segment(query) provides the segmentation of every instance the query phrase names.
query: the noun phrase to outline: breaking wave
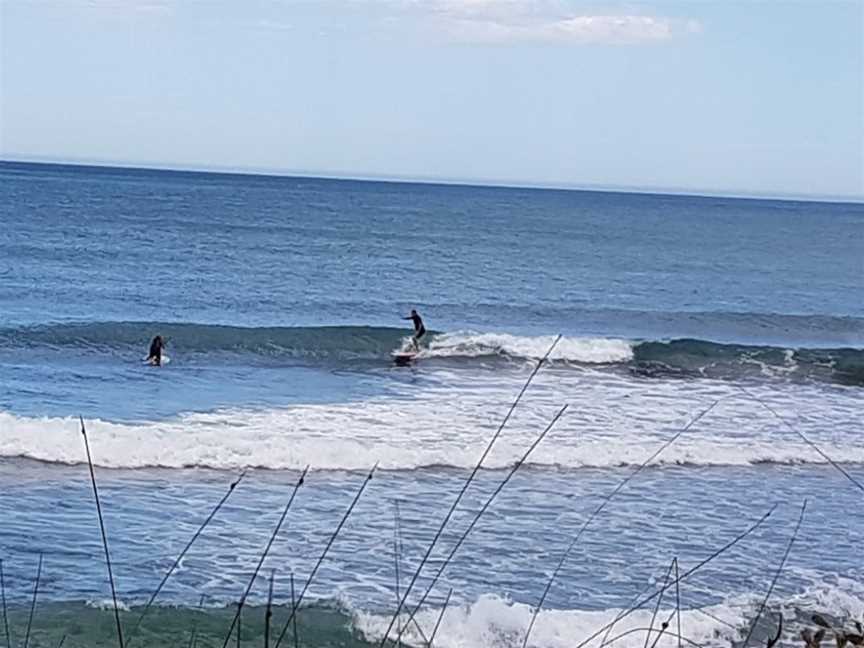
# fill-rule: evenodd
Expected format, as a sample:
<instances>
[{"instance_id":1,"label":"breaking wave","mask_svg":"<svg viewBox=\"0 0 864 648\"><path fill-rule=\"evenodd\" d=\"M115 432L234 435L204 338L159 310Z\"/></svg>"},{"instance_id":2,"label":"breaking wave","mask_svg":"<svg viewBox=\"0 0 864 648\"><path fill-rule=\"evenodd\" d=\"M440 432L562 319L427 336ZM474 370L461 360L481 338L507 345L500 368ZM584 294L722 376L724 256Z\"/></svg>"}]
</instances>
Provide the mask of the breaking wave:
<instances>
[{"instance_id":1,"label":"breaking wave","mask_svg":"<svg viewBox=\"0 0 864 648\"><path fill-rule=\"evenodd\" d=\"M0 329L0 346L6 350L76 352L139 360L151 336L159 333L167 339L170 355L181 362L350 362L355 361L388 362L391 354L408 344L406 329L356 326L312 327L261 327L257 328L179 323L139 322L76 323ZM642 377L686 377L735 378L746 376L825 381L864 386L864 348L792 348L722 343L696 339L679 339L667 341L639 341L602 337L567 337L563 338L551 356L554 363L573 366L596 365L625 370ZM443 333L431 333L419 358L438 363L530 361L543 357L555 336L524 336L502 333L459 331Z\"/></svg>"},{"instance_id":2,"label":"breaking wave","mask_svg":"<svg viewBox=\"0 0 864 648\"><path fill-rule=\"evenodd\" d=\"M586 645L595 648L604 644L622 648L644 646L647 627L661 625L659 620L653 622L653 602L621 619L616 618L626 610L616 608L592 610L568 609L542 609L538 615L527 645L538 648L569 648L587 639L614 621L614 628L608 633L602 632ZM435 644L457 648L469 646L503 648L520 647L532 616L532 607L493 595L483 595L470 604L449 606L444 610ZM729 647L737 644L753 621L759 598L758 594L742 594L727 598L715 604L681 611L680 628L685 644ZM864 615L864 588L849 579L841 579L841 583L811 585L799 594L785 598L782 602L785 632L783 636L788 641L799 636L802 629L813 626L809 613L818 612L837 620L840 626L845 620L852 632L851 621ZM367 639L380 641L389 623L390 616L361 613L354 614L356 625ZM417 615L418 624L427 637L442 614L440 609L427 609ZM664 634L654 630L652 645L668 647L678 646L677 628L670 627ZM413 625L405 633L408 645L422 645L422 638ZM655 618L668 619L675 615L675 606L665 601ZM765 612L771 620L770 631L776 628L776 604Z\"/></svg>"},{"instance_id":3,"label":"breaking wave","mask_svg":"<svg viewBox=\"0 0 864 648\"><path fill-rule=\"evenodd\" d=\"M435 643L443 648L517 648L521 644L532 615L532 607L498 595L484 594L468 602L453 602L441 613L441 607L429 606L420 611L401 637L404 646L422 646L438 624ZM571 648L615 621L614 627L586 644L590 648L606 645L622 648L644 648L647 627L653 626L652 642L659 648L673 648L679 645L677 617L664 633L658 631L661 621L675 616L675 605L667 596L654 618L653 602L618 620L624 609L543 608L538 615L528 645L534 648ZM798 645L802 629L815 627L810 617L815 612L854 632L853 622L864 616L864 588L850 579L840 577L839 582L811 584L797 594L780 597L764 611L754 645L765 645L764 636L775 630L779 610L783 610L783 645ZM302 605L297 616L304 646L319 648L334 646L378 646L392 615L368 611L341 598ZM745 593L720 598L715 604L683 607L680 614L680 631L686 645L726 648L737 645L755 618L761 592ZM180 605L157 607L144 627L151 641L167 645L180 636L187 637L194 627L199 641L208 643L221 641L235 607L211 600L202 608ZM55 642L77 624L85 627L88 641L106 645L115 639L110 605L70 601L40 603L33 629ZM249 644L259 645L264 638L264 605L248 603L243 635ZM273 606L273 626L278 631L288 619L290 609L283 596ZM123 606L120 614L133 621L141 609ZM10 609L11 618L26 619L26 607Z\"/></svg>"},{"instance_id":4,"label":"breaking wave","mask_svg":"<svg viewBox=\"0 0 864 648\"><path fill-rule=\"evenodd\" d=\"M298 405L284 408L219 410L184 414L163 421L117 422L95 419L86 421L95 464L112 468L203 468L233 470L250 467L277 470L298 470L309 464L314 470L365 470L378 461L384 470L409 470L433 467L472 469L498 423L482 400L495 397L479 390L475 395L449 401L446 393L428 399L404 400L395 405L383 399L351 403ZM623 410L617 418L593 417L588 401L605 398L587 388L583 396L586 404L574 403L547 438L528 456L528 466L566 469L609 468L639 465L702 407L690 404L658 402L656 412ZM821 464L826 461L774 421L765 421L765 412L752 402L727 400L651 463L656 466L725 466ZM78 464L84 461L77 417L31 417L0 411L0 457L30 459L50 463ZM502 469L514 465L548 420L551 403L527 406L516 415L483 464L486 469ZM838 434L836 417L844 416L845 401L854 399L849 395L835 405L837 414L813 420L803 429L837 462L864 465L864 449L852 435ZM503 402L495 408L505 410Z\"/></svg>"}]
</instances>

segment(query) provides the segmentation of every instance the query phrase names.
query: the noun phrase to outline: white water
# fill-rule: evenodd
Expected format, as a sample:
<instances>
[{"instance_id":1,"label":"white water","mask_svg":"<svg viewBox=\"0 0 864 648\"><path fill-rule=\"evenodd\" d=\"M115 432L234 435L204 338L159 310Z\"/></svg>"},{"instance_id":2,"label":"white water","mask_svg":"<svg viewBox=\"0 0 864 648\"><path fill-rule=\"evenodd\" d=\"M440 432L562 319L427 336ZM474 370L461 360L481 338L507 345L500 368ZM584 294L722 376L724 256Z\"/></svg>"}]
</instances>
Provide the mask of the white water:
<instances>
[{"instance_id":1,"label":"white water","mask_svg":"<svg viewBox=\"0 0 864 648\"><path fill-rule=\"evenodd\" d=\"M615 621L625 611L620 608L597 610L544 608L538 615L528 646L544 648L572 648L615 620L614 628L608 634L604 631L585 646L596 648L607 638L610 646L643 648L656 601L652 601L643 608ZM513 648L521 646L532 615L532 608L494 595L484 595L469 604L456 604L445 611L435 643L443 648ZM682 606L681 635L700 645L728 647L752 621L762 593L730 595L720 603L700 608L687 606L688 589L686 581L681 586ZM806 610L857 619L864 617L864 585L842 578L835 583L815 583L794 596L775 597L769 609L783 608L788 633L791 618ZM355 623L368 639L380 641L391 617L355 612ZM666 619L673 617L667 632L677 633L673 593L665 598L654 624L655 629ZM430 635L440 615L440 608L423 610L416 618L426 637ZM657 646L667 648L678 646L677 636L660 636ZM408 642L421 646L420 634L411 626L404 636ZM658 637L655 630L651 642Z\"/></svg>"},{"instance_id":2,"label":"white water","mask_svg":"<svg viewBox=\"0 0 864 648\"><path fill-rule=\"evenodd\" d=\"M431 338L428 348L422 352L421 357L479 357L495 355L526 359L539 359L545 355L555 340L555 336L519 336L503 333L484 333L465 331L437 335ZM625 362L633 359L633 342L611 338L562 337L549 356L551 360L595 364Z\"/></svg>"},{"instance_id":3,"label":"white water","mask_svg":"<svg viewBox=\"0 0 864 648\"><path fill-rule=\"evenodd\" d=\"M220 469L251 467L298 469L310 463L314 469L366 469L379 460L383 469L408 469L433 465L473 467L518 390L522 377L489 376L459 385L457 375L441 372L437 386L392 397L338 404L309 404L267 409L231 409L185 414L164 421L120 422L89 420L87 426L96 464L119 468L202 466ZM547 370L539 375L483 466L496 469L514 464L563 403L570 403L568 412L528 459L529 463L575 468L640 464L703 409L719 399L716 407L653 462L657 464L742 465L757 463L821 463L825 461L762 406L723 382L646 381L581 372ZM785 385L781 392L762 387L755 392L836 461L864 464L864 445L859 434L864 422L859 394L851 388ZM27 417L0 411L0 457L25 457L48 462L78 463L85 460L77 418Z\"/></svg>"}]
</instances>

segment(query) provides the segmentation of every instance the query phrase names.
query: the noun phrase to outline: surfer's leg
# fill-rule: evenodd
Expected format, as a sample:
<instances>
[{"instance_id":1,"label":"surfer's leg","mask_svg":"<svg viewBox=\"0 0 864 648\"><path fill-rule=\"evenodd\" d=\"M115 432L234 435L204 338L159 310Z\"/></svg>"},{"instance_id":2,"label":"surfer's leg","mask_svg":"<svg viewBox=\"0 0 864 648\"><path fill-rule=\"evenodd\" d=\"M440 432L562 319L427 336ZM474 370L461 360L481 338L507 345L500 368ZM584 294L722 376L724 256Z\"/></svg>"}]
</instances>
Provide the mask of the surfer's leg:
<instances>
[{"instance_id":1,"label":"surfer's leg","mask_svg":"<svg viewBox=\"0 0 864 648\"><path fill-rule=\"evenodd\" d=\"M421 328L420 330L416 332L412 338L413 345L416 351L420 352L420 339L424 336L425 332L425 328Z\"/></svg>"}]
</instances>

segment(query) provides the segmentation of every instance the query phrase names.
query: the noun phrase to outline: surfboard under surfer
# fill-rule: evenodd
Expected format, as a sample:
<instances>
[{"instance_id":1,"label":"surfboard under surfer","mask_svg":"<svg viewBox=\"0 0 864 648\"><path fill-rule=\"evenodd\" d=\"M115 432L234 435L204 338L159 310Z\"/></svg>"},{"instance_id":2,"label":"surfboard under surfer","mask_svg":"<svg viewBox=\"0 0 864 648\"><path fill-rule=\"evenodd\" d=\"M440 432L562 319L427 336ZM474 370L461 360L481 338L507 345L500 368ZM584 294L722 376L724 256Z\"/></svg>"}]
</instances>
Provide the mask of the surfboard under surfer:
<instances>
[{"instance_id":1,"label":"surfboard under surfer","mask_svg":"<svg viewBox=\"0 0 864 648\"><path fill-rule=\"evenodd\" d=\"M412 340L414 347L419 350L419 340L426 334L426 330L422 319L416 310L412 309L410 315L401 319L406 320L412 320L414 327L414 333Z\"/></svg>"},{"instance_id":2,"label":"surfboard under surfer","mask_svg":"<svg viewBox=\"0 0 864 648\"><path fill-rule=\"evenodd\" d=\"M151 365L158 366L162 366L162 352L164 347L164 343L161 335L156 335L153 339L150 345L149 352L146 362L150 363Z\"/></svg>"}]
</instances>

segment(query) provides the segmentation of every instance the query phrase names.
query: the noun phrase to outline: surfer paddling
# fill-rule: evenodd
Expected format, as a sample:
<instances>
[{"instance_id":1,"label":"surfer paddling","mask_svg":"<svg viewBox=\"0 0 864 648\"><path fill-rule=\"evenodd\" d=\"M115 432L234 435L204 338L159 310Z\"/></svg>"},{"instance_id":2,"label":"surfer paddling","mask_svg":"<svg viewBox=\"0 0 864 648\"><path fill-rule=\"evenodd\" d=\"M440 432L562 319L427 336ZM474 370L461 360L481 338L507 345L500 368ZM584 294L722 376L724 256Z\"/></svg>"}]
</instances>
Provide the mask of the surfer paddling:
<instances>
[{"instance_id":1,"label":"surfer paddling","mask_svg":"<svg viewBox=\"0 0 864 648\"><path fill-rule=\"evenodd\" d=\"M406 320L412 320L414 327L414 333L412 340L414 347L419 350L419 340L426 334L426 330L422 319L416 310L412 309L410 315L401 319Z\"/></svg>"},{"instance_id":2,"label":"surfer paddling","mask_svg":"<svg viewBox=\"0 0 864 648\"><path fill-rule=\"evenodd\" d=\"M164 343L161 335L157 335L153 339L150 345L149 352L146 362L155 366L162 366L162 352L164 347Z\"/></svg>"}]
</instances>

